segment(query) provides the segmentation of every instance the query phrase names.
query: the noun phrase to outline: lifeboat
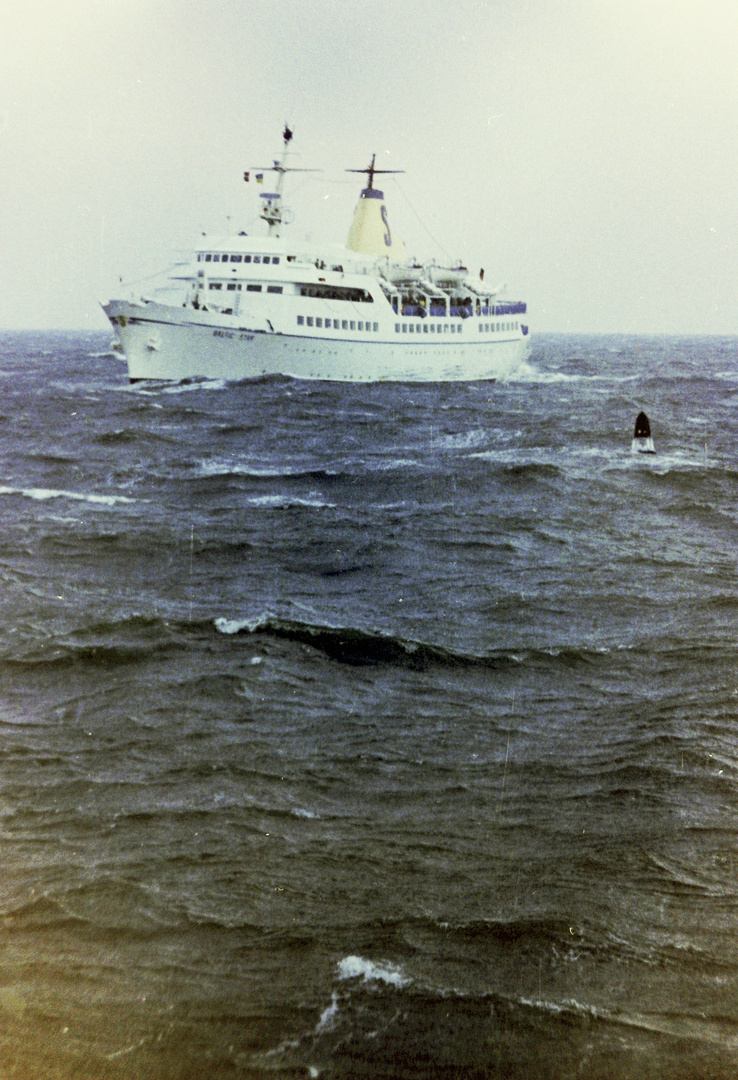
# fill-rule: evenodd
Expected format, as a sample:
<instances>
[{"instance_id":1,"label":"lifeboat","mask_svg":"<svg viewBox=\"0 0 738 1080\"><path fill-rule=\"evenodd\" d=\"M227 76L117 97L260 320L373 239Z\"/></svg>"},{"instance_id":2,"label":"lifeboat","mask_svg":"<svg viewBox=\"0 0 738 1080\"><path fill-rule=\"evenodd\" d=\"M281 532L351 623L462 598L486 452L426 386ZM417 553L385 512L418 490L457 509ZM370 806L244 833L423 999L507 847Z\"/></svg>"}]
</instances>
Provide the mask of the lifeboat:
<instances>
[{"instance_id":1,"label":"lifeboat","mask_svg":"<svg viewBox=\"0 0 738 1080\"><path fill-rule=\"evenodd\" d=\"M428 268L427 271L433 283L441 287L452 287L457 286L465 282L468 275L468 269L460 265L455 267L451 268L433 266Z\"/></svg>"}]
</instances>

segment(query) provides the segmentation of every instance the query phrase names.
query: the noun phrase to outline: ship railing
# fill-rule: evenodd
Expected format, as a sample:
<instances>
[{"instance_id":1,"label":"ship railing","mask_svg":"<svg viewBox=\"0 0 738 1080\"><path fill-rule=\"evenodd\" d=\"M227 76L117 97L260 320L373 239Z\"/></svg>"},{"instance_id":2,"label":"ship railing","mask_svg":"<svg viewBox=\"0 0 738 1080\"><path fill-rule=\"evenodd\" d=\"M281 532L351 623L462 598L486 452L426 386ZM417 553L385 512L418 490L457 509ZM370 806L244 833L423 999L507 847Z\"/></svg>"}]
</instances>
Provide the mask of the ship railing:
<instances>
[{"instance_id":1,"label":"ship railing","mask_svg":"<svg viewBox=\"0 0 738 1080\"><path fill-rule=\"evenodd\" d=\"M494 311L490 310L490 314L502 315L515 314L524 314L527 310L527 304L524 302L501 302L494 305Z\"/></svg>"},{"instance_id":2,"label":"ship railing","mask_svg":"<svg viewBox=\"0 0 738 1080\"><path fill-rule=\"evenodd\" d=\"M525 313L527 309L526 303L521 302L499 304L481 305L477 311L474 304L451 304L448 308L444 305L431 304L426 306L418 304L403 304L401 308L402 315L410 317L415 316L423 318L427 315L434 317L451 317L468 318L474 316L495 316L519 314ZM393 310L398 311L393 303Z\"/></svg>"}]
</instances>

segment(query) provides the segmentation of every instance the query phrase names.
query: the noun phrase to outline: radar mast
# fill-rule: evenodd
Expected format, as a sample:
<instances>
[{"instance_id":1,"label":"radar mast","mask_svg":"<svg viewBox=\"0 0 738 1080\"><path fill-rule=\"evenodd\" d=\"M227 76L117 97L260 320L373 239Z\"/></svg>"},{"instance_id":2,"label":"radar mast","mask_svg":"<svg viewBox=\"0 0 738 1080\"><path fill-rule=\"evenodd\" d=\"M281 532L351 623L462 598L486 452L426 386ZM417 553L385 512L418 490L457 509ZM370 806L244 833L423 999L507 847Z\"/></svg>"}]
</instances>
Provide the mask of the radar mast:
<instances>
[{"instance_id":1,"label":"radar mast","mask_svg":"<svg viewBox=\"0 0 738 1080\"><path fill-rule=\"evenodd\" d=\"M282 204L282 198L284 178L288 172L315 172L321 170L291 167L286 165L286 160L290 152L288 148L294 134L286 123L283 132L283 150L280 158L274 160L271 166L263 167L252 167L258 183L263 183L263 173L270 171L277 172L277 180L274 186L276 190L260 193L260 197L263 201L260 216L268 225L268 236L280 237L282 224L289 224L292 220L292 211ZM246 172L243 177L248 180L251 172Z\"/></svg>"}]
</instances>

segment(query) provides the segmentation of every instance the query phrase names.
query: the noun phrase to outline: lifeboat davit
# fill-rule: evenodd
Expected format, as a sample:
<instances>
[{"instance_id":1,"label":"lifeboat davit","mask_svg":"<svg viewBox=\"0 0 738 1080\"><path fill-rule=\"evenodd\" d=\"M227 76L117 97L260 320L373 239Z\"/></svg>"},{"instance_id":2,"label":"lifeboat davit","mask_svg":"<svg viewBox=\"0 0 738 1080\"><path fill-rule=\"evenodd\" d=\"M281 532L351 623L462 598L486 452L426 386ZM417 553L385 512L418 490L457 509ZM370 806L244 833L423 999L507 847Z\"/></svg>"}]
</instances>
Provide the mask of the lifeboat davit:
<instances>
[{"instance_id":1,"label":"lifeboat davit","mask_svg":"<svg viewBox=\"0 0 738 1080\"><path fill-rule=\"evenodd\" d=\"M436 266L428 268L429 275L434 284L441 286L451 287L456 286L465 282L469 272L466 267L460 265L452 268L438 267Z\"/></svg>"}]
</instances>

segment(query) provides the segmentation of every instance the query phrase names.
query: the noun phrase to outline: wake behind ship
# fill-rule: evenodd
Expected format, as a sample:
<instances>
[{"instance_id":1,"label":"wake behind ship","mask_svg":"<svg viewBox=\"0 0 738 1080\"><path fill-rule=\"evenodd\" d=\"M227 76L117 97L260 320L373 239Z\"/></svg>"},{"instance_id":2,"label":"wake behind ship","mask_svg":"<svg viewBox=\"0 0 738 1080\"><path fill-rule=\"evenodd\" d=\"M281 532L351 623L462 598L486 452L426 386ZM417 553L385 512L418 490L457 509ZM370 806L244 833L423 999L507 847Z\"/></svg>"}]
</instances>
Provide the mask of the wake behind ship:
<instances>
[{"instance_id":1,"label":"wake behind ship","mask_svg":"<svg viewBox=\"0 0 738 1080\"><path fill-rule=\"evenodd\" d=\"M172 268L166 288L151 296L110 300L104 307L126 357L130 381L205 378L237 380L273 375L346 382L491 380L525 360L530 351L525 303L500 300L501 287L489 289L482 270L475 278L461 265L449 267L411 262L392 233L383 192L374 186L375 177L390 170L375 169L375 155L367 168L348 171L366 174L369 180L359 197L345 248L305 246L282 237L283 228L291 219L291 212L281 204L285 174L298 170L286 165L293 133L285 126L281 158L256 175L262 183L265 171L277 174L274 189L260 195L267 236L203 236L188 264Z\"/></svg>"}]
</instances>

